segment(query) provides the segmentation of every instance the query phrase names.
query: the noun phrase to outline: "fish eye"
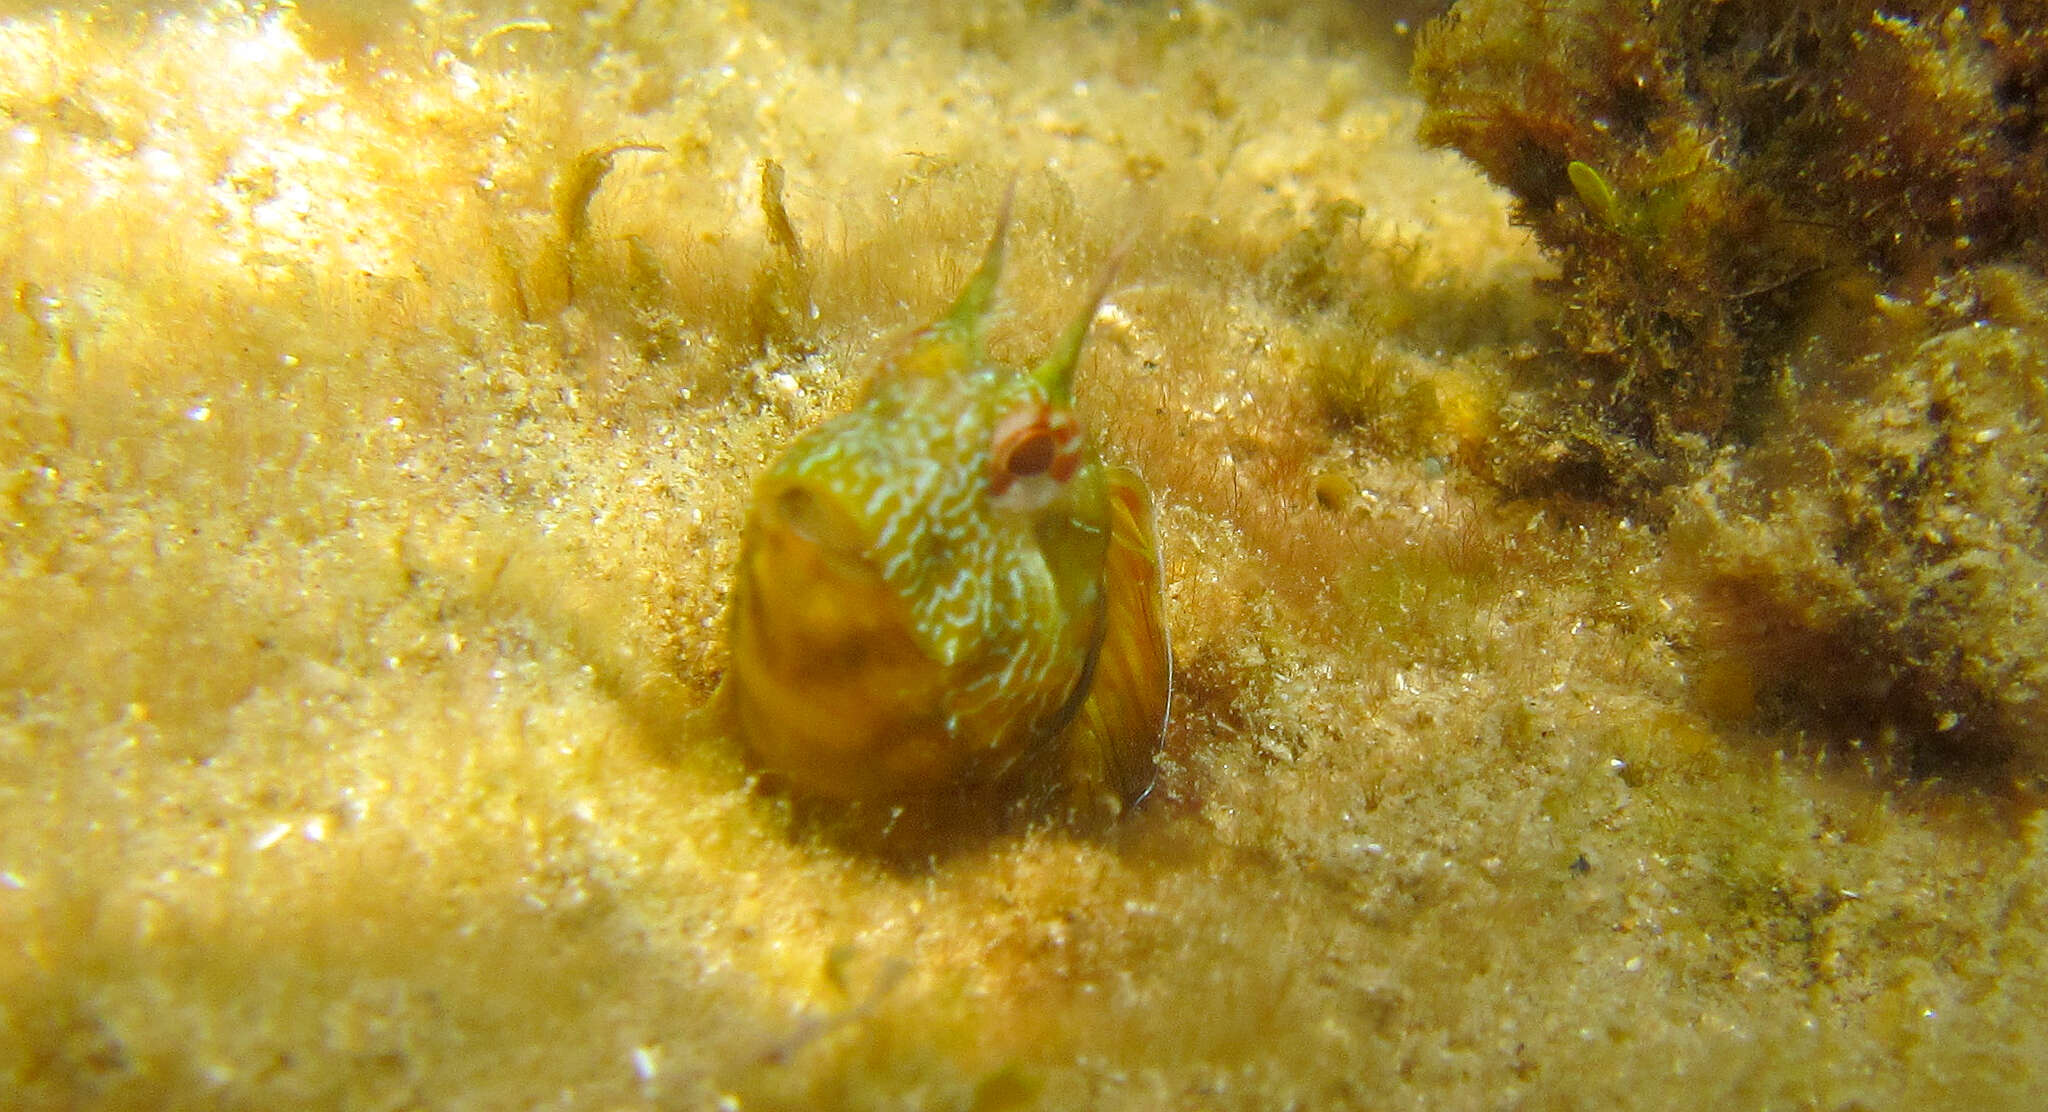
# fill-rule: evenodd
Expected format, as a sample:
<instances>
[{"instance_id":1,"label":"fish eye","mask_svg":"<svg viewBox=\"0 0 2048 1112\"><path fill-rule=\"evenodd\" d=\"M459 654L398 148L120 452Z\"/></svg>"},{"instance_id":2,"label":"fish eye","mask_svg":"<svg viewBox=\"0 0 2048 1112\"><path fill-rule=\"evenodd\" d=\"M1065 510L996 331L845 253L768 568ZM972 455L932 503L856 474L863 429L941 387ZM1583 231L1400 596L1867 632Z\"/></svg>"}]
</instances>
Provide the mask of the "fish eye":
<instances>
[{"instance_id":1,"label":"fish eye","mask_svg":"<svg viewBox=\"0 0 2048 1112\"><path fill-rule=\"evenodd\" d=\"M1000 498L1017 482L1045 477L1057 486L1069 480L1079 461L1079 428L1069 413L1052 410L1042 402L1021 406L999 418L991 434L989 483L991 494Z\"/></svg>"},{"instance_id":2,"label":"fish eye","mask_svg":"<svg viewBox=\"0 0 2048 1112\"><path fill-rule=\"evenodd\" d=\"M1008 444L997 446L1000 456L997 465L1014 478L1021 478L1041 474L1051 468L1056 452L1056 446L1051 430L1043 425L1026 430Z\"/></svg>"}]
</instances>

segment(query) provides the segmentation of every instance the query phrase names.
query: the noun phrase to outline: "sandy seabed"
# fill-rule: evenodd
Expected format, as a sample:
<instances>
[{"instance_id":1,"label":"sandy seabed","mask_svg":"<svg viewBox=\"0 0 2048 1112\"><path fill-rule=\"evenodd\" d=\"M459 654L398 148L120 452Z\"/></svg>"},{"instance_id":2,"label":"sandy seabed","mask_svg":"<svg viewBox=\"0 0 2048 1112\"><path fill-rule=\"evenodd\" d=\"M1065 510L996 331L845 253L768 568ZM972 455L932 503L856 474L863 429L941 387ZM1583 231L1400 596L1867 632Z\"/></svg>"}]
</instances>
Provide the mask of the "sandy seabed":
<instances>
[{"instance_id":1,"label":"sandy seabed","mask_svg":"<svg viewBox=\"0 0 2048 1112\"><path fill-rule=\"evenodd\" d=\"M1399 40L1358 5L950 5L301 3L5 5L0 38L0 815L0 1103L23 1108L2036 1108L2048 1102L2048 851L2039 814L1986 784L1905 778L1849 738L1725 715L1726 664L1705 685L1688 655L1716 607L1655 529L1589 507L1507 499L1471 461L1499 433L1515 355L1543 342L1545 264L1493 189L1453 155L1419 148ZM1018 207L997 354L1021 361L1045 347L1119 242L1137 235L1082 372L1082 402L1109 454L1146 474L1157 500L1178 685L1158 790L1109 836L1020 831L905 863L814 838L699 707L719 682L725 587L751 479L795 432L846 407L888 344L941 307L970 269L1010 180ZM763 210L766 162L782 167L797 264Z\"/></svg>"}]
</instances>

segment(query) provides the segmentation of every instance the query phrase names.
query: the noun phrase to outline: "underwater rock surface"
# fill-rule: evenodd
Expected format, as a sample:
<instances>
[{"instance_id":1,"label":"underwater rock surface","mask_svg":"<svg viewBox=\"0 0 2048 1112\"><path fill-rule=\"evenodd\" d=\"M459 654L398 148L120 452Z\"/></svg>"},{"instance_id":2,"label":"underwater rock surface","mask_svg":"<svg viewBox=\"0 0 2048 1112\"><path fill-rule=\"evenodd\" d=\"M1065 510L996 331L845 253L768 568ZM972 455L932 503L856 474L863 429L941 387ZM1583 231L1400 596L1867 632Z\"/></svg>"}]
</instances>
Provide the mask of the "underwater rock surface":
<instances>
[{"instance_id":1,"label":"underwater rock surface","mask_svg":"<svg viewBox=\"0 0 2048 1112\"><path fill-rule=\"evenodd\" d=\"M500 3L210 2L15 6L0 37L0 861L0 1103L23 1108L613 1107L618 1108L2039 1107L2048 1093L2048 842L2030 778L2039 614L2014 586L2035 572L2041 298L2026 231L1924 249L1815 228L1829 271L1763 267L1764 291L1645 356L1588 352L1659 323L1613 281L1662 267L1653 144L1619 132L1504 190L1414 135L1427 116L1387 25L1424 5L1206 3L1177 6ZM843 845L755 775L740 741L696 713L727 668L719 632L750 483L795 436L852 404L877 359L964 281L1013 178L1019 231L990 353L1015 364L1060 333L1101 259L1138 231L1077 378L1079 414L1153 489L1177 687L1152 796L1099 837L1035 827L903 859ZM2032 36L2011 8L1953 29L1900 14L1861 33L1962 72ZM1736 284L1711 220L1688 220L1684 274ZM1701 196L1753 197L1752 179L1708 161ZM1722 360L1723 386L1668 377L1687 351ZM2030 103L2028 78L1959 107ZM1885 179L1928 212L1914 163ZM1468 24L1417 45L1440 61ZM1637 118L1663 128L1665 85Z\"/></svg>"}]
</instances>

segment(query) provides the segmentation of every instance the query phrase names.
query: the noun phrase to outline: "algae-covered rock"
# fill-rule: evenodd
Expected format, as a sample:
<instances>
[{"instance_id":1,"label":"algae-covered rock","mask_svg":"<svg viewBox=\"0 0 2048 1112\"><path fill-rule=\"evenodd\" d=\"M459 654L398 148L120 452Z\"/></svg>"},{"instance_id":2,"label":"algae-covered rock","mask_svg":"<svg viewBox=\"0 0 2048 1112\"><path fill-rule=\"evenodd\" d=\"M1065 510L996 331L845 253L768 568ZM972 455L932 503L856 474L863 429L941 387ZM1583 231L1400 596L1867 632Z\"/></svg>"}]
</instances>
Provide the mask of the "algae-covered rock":
<instances>
[{"instance_id":1,"label":"algae-covered rock","mask_svg":"<svg viewBox=\"0 0 2048 1112\"><path fill-rule=\"evenodd\" d=\"M2042 295L2042 280L2028 271L1993 271L1999 293L1980 321L1945 330L1905 350L1866 357L1811 382L1797 403L1799 422L1694 484L1677 502L1673 533L1679 554L1701 557L1731 610L1751 612L1746 634L1709 638L1710 671L1724 678L1722 652L1753 653L1761 640L1767 662L1794 638L1819 654L1792 652L1759 698L1808 704L1852 728L1905 724L1977 758L2019 755L2038 766L2048 734L2048 673L2038 650L2048 636L2048 613L2035 586L2048 577L2042 461L2048 453L2048 396L2038 371L2048 357L2048 327L2016 294ZM1758 610L1777 611L1786 621L1755 623Z\"/></svg>"},{"instance_id":2,"label":"algae-covered rock","mask_svg":"<svg viewBox=\"0 0 2048 1112\"><path fill-rule=\"evenodd\" d=\"M2020 3L1966 10L1936 4L1678 3L1649 6L1592 0L1537 4L1467 0L1431 29L1418 51L1414 77L1433 109L1421 127L1425 141L1458 148L1516 196L1519 215L1562 266L1564 379L1591 376L1597 389L1558 395L1568 408L1590 404L1600 420L1579 433L1618 486L1653 486L1696 473L1714 446L1746 437L1825 294L1847 275L1867 275L1881 293L1913 297L1952 269L2038 250L2048 194L2047 36L2039 28L2042 5Z\"/></svg>"},{"instance_id":3,"label":"algae-covered rock","mask_svg":"<svg viewBox=\"0 0 2048 1112\"><path fill-rule=\"evenodd\" d=\"M1536 405L1510 484L1597 494L1676 525L1674 554L1709 599L1696 666L1701 699L1721 714L1785 716L1847 738L1907 735L1915 765L1931 754L2019 755L2034 768L2048 762L2047 678L2032 661L2043 621L2032 594L2048 552L2040 423L2041 271L2048 220L2048 9L2039 4L1677 3L1648 6L1589 0L1537 5L1469 0L1434 26L1418 51L1414 75L1431 106L1423 137L1463 151L1517 197L1517 213L1561 267L1558 347L1529 383Z\"/></svg>"},{"instance_id":4,"label":"algae-covered rock","mask_svg":"<svg viewBox=\"0 0 2048 1112\"><path fill-rule=\"evenodd\" d=\"M0 1106L12 1109L605 1108L609 1109L2014 1108L2048 1107L2048 815L2018 814L1989 792L1871 774L1798 736L1918 720L1926 737L2022 735L2033 618L2013 592L2036 548L2031 503L2040 268L2017 259L1909 288L1873 264L1815 277L1761 417L1733 422L1703 464L1627 442L1689 480L1632 487L1656 517L1613 514L1614 475L1586 445L1622 442L1568 350L1545 355L1544 259L1471 167L1412 141L1423 107L1389 66L1391 8L1345 0L880 5L823 0L420 0L16 3L0 26L0 881ZM870 373L971 273L1012 178L1017 221L990 355L1014 363L1057 337L1120 241L1132 248L1090 335L1076 408L1154 493L1176 688L1153 795L1102 833L1039 826L902 855L868 853L774 790L704 703L730 663L722 634L750 484L804 430L853 405ZM1663 211L1611 162L1578 151L1580 182L1627 244Z\"/></svg>"}]
</instances>

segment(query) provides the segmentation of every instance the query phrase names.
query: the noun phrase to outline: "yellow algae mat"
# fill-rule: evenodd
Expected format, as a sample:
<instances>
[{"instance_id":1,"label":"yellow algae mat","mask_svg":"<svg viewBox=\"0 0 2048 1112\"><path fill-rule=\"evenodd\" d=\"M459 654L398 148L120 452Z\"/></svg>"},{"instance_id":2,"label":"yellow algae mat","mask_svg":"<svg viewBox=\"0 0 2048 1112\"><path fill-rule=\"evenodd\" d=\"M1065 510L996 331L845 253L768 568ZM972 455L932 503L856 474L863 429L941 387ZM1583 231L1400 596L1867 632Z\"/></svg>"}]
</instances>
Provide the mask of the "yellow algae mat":
<instances>
[{"instance_id":1,"label":"yellow algae mat","mask_svg":"<svg viewBox=\"0 0 2048 1112\"><path fill-rule=\"evenodd\" d=\"M1826 667L1792 652L1744 653L1751 614L1676 558L1671 534L1606 505L1512 490L1489 459L1537 439L1516 427L1517 361L1548 344L1551 271L1494 188L1455 155L1420 147L1403 39L1366 5L487 4L299 2L5 6L0 23L0 991L0 1104L12 1108L1122 1108L2039 1107L2048 1057L2047 848L2031 799L1997 778L1901 768L1878 730L1771 713L1772 670ZM1035 826L894 855L819 833L704 704L725 670L724 607L751 481L796 433L848 407L878 360L960 288L1012 182L1017 205L995 353L1020 362L1046 349L1120 243L1134 244L1092 335L1078 400L1109 458L1145 475L1157 505L1176 700L1152 797L1105 834Z\"/></svg>"}]
</instances>

